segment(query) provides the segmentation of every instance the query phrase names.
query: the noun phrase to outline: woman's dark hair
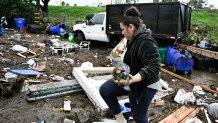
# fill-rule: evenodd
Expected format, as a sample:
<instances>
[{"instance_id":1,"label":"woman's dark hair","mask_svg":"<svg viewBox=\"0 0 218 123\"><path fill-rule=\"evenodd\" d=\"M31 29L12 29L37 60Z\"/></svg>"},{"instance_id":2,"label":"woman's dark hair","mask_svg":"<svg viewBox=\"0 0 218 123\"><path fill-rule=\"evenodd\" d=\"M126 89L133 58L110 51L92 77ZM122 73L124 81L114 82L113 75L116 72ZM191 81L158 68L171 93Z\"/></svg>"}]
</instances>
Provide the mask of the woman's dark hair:
<instances>
[{"instance_id":1,"label":"woman's dark hair","mask_svg":"<svg viewBox=\"0 0 218 123\"><path fill-rule=\"evenodd\" d=\"M124 15L123 16L120 22L121 22L125 25L128 26L129 24L133 24L137 29L142 22L142 19L140 18L141 14L138 9L134 6L132 6L130 7L126 10Z\"/></svg>"}]
</instances>

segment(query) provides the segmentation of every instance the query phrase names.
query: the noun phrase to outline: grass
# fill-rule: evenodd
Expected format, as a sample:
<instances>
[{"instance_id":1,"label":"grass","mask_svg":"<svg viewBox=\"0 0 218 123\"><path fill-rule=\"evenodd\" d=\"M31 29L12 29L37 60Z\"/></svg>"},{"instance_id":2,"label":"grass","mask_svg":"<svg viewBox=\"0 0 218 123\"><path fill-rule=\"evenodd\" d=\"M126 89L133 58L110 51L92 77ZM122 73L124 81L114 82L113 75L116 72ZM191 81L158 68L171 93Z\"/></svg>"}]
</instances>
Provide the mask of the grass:
<instances>
[{"instance_id":1,"label":"grass","mask_svg":"<svg viewBox=\"0 0 218 123\"><path fill-rule=\"evenodd\" d=\"M197 25L205 25L209 26L210 29L208 35L206 36L212 36L210 37L214 39L217 44L218 42L218 10L194 10L192 13L192 20L191 24L194 25L194 24Z\"/></svg>"},{"instance_id":2,"label":"grass","mask_svg":"<svg viewBox=\"0 0 218 123\"><path fill-rule=\"evenodd\" d=\"M97 13L106 11L106 8L102 7L96 7L80 6L82 7L78 6L72 7L73 6L66 7L68 6L49 6L48 10L49 12L49 19L54 23L58 21L63 21L63 20L65 16L65 22L68 27L72 27L75 23L76 21L80 20L84 20L86 15L92 14L93 13Z\"/></svg>"},{"instance_id":3,"label":"grass","mask_svg":"<svg viewBox=\"0 0 218 123\"><path fill-rule=\"evenodd\" d=\"M49 6L49 19L50 19L52 23L63 21L63 20L65 16L65 22L68 28L72 28L76 21L80 20L84 20L86 15L88 15L94 13L105 12L107 8L103 7L99 7L77 6L54 6ZM215 41L217 44L218 42L218 10L193 10L192 15L192 19L191 24L194 25L198 25L209 26L209 32L207 36L211 36Z\"/></svg>"}]
</instances>

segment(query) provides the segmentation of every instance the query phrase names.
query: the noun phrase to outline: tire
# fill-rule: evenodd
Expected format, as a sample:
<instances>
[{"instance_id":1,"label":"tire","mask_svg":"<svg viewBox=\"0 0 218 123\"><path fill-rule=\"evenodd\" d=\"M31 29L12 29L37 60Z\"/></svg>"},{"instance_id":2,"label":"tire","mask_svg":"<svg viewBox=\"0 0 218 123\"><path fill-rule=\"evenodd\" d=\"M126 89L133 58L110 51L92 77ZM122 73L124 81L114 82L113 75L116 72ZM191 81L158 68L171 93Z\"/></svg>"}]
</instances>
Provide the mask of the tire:
<instances>
[{"instance_id":1,"label":"tire","mask_svg":"<svg viewBox=\"0 0 218 123\"><path fill-rule=\"evenodd\" d=\"M80 44L82 40L83 42L85 39L85 37L83 33L82 32L78 32L76 37L78 45L79 44Z\"/></svg>"}]
</instances>

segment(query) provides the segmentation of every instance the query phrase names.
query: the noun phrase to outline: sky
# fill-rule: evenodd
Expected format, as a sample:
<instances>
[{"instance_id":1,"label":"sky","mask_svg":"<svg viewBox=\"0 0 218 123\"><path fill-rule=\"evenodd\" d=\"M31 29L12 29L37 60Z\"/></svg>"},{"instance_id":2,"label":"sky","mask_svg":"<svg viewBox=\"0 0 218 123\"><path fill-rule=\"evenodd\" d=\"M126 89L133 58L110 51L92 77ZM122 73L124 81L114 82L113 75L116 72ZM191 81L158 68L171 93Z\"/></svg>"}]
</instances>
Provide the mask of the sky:
<instances>
[{"instance_id":1,"label":"sky","mask_svg":"<svg viewBox=\"0 0 218 123\"><path fill-rule=\"evenodd\" d=\"M115 0L50 0L49 5L60 5L60 3L61 1L65 1L65 3L69 3L70 6L74 6L72 5L77 4L77 6L87 6L85 5L92 6L96 6L99 4L97 3L110 4L112 2L116 1ZM215 6L217 9L218 7L218 0L208 0L208 4L211 5L211 4ZM145 2L145 3L154 1L152 0L139 0L140 3ZM190 0L178 0L181 1L186 2ZM124 1L126 0L122 0Z\"/></svg>"}]
</instances>

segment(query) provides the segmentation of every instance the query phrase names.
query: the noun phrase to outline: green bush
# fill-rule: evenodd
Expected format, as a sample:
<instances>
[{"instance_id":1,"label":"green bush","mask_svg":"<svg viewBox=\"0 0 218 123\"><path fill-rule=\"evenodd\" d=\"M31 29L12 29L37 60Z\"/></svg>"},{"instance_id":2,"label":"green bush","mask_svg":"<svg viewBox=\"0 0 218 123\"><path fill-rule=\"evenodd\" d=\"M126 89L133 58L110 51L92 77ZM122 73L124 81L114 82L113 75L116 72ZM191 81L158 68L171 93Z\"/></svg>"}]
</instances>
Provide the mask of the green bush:
<instances>
[{"instance_id":1,"label":"green bush","mask_svg":"<svg viewBox=\"0 0 218 123\"><path fill-rule=\"evenodd\" d=\"M203 37L207 37L212 38L210 39L214 41L213 42L218 44L218 14L218 10L214 10L200 9L195 9L192 13L192 23L191 21L192 28L192 32L196 33L200 40L204 39L203 38Z\"/></svg>"},{"instance_id":2,"label":"green bush","mask_svg":"<svg viewBox=\"0 0 218 123\"><path fill-rule=\"evenodd\" d=\"M0 12L0 16L5 16L7 20L8 24L8 27L14 27L15 21L14 23L14 18L25 18L28 24L29 23L32 21L33 17L34 13L33 15L35 9L35 5L33 4L33 0L0 0L0 6L1 10Z\"/></svg>"}]
</instances>

